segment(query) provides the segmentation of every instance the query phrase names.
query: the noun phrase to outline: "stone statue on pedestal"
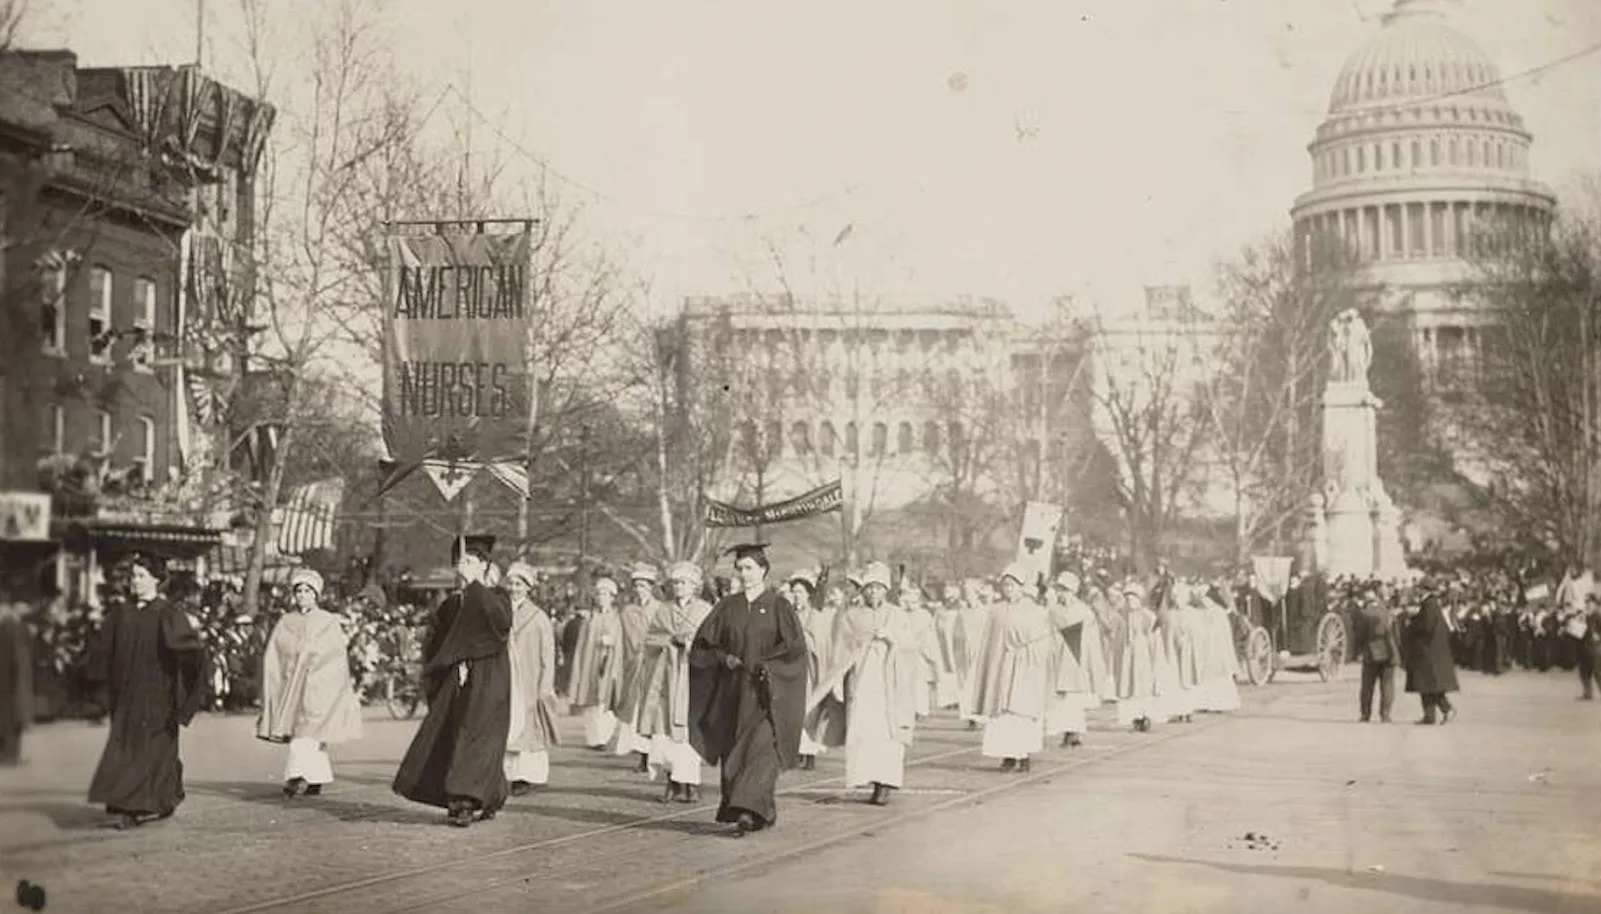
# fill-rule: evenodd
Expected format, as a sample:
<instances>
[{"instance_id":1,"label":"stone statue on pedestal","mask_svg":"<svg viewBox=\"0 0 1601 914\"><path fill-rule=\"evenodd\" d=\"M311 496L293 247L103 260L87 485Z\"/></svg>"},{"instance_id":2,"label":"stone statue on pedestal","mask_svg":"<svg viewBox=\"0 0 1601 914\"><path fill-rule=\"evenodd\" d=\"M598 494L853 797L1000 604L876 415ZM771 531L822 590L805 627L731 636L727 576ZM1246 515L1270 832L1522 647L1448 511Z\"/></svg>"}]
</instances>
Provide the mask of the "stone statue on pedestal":
<instances>
[{"instance_id":1,"label":"stone statue on pedestal","mask_svg":"<svg viewBox=\"0 0 1601 914\"><path fill-rule=\"evenodd\" d=\"M1368 374L1372 358L1371 332L1356 309L1346 309L1330 322L1330 371L1323 398L1323 476L1321 490L1310 498L1310 521L1307 532L1318 567L1332 577L1344 575L1393 577L1404 573L1396 529L1401 519L1377 474L1376 413L1383 403L1369 389Z\"/></svg>"}]
</instances>

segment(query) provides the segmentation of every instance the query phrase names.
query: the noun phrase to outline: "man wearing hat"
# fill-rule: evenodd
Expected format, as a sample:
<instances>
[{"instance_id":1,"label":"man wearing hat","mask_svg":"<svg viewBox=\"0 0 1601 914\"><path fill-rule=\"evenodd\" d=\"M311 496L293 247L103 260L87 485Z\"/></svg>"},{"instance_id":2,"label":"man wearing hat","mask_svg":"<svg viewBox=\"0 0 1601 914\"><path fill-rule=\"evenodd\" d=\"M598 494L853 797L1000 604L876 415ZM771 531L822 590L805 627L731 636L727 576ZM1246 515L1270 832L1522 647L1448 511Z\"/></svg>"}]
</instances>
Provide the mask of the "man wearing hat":
<instances>
[{"instance_id":1,"label":"man wearing hat","mask_svg":"<svg viewBox=\"0 0 1601 914\"><path fill-rule=\"evenodd\" d=\"M739 836L774 825L777 817L775 789L780 772L795 765L805 709L806 640L797 615L790 602L767 585L770 563L763 544L748 544L731 548L741 589L721 599L697 632L690 654L690 738L702 758L721 767L721 798L716 821L735 824Z\"/></svg>"},{"instance_id":2,"label":"man wearing hat","mask_svg":"<svg viewBox=\"0 0 1601 914\"><path fill-rule=\"evenodd\" d=\"M677 562L668 571L671 601L657 604L645 639L640 671L623 716L647 742L650 770L665 767L668 779L660 802L697 802L700 792L702 760L690 741L690 646L712 607L699 597L703 581L700 567L690 562Z\"/></svg>"},{"instance_id":3,"label":"man wearing hat","mask_svg":"<svg viewBox=\"0 0 1601 914\"><path fill-rule=\"evenodd\" d=\"M619 705L613 710L618 719L614 752L621 757L633 752L638 755L638 772L650 772L649 761L650 741L639 734L632 712L637 702L638 678L644 651L646 634L660 604L657 597L658 571L655 565L648 563L637 563L630 568L630 581L634 599L620 610L619 617L622 639L622 672Z\"/></svg>"},{"instance_id":4,"label":"man wearing hat","mask_svg":"<svg viewBox=\"0 0 1601 914\"><path fill-rule=\"evenodd\" d=\"M597 573L592 584L595 603L590 613L585 617L573 654L569 695L571 708L578 711L583 721L586 745L595 750L603 750L612 739L617 727L615 709L620 706L623 688L623 633L617 605L618 584L606 573Z\"/></svg>"},{"instance_id":5,"label":"man wearing hat","mask_svg":"<svg viewBox=\"0 0 1601 914\"><path fill-rule=\"evenodd\" d=\"M511 674L507 646L513 613L505 598L485 585L495 538L488 536L464 536L455 541L453 555L460 589L446 598L437 609L423 653L423 684L428 704L427 713L402 762L393 784L394 792L416 802L447 809L449 824L466 828L477 818L493 819L509 796L504 761L510 726Z\"/></svg>"},{"instance_id":6,"label":"man wearing hat","mask_svg":"<svg viewBox=\"0 0 1601 914\"><path fill-rule=\"evenodd\" d=\"M315 797L334 778L327 745L359 739L362 734L361 708L349 675L349 640L338 616L319 606L325 584L322 575L302 566L292 572L289 581L294 610L283 615L274 626L263 655L261 709L256 725L257 739L288 745L283 792L292 799L302 792Z\"/></svg>"},{"instance_id":7,"label":"man wearing hat","mask_svg":"<svg viewBox=\"0 0 1601 914\"><path fill-rule=\"evenodd\" d=\"M158 595L165 570L162 560L140 552L127 560L131 601L108 614L89 662L88 679L106 689L111 725L108 740L90 786L89 803L104 805L122 830L170 816L185 797L179 753L179 728L189 724L204 702L211 666L198 634L185 613Z\"/></svg>"},{"instance_id":8,"label":"man wearing hat","mask_svg":"<svg viewBox=\"0 0 1601 914\"><path fill-rule=\"evenodd\" d=\"M985 719L982 752L985 757L1002 759L1002 771L1029 771L1031 754L1043 750L1044 728L1049 662L1057 633L1052 630L1047 610L1028 596L1034 585L1034 576L1018 563L1012 563L999 575L1003 599L990 610L979 645L974 679L969 683L971 712Z\"/></svg>"},{"instance_id":9,"label":"man wearing hat","mask_svg":"<svg viewBox=\"0 0 1601 914\"><path fill-rule=\"evenodd\" d=\"M871 804L887 806L891 791L903 787L906 751L912 741L916 718L916 692L922 684L921 641L906 612L887 600L893 579L888 565L873 561L862 574L864 605L846 611L838 620L832 668L823 673L808 699L809 706L815 706L831 693L842 693L846 709L844 734L818 734L828 746L845 746L847 787L872 786Z\"/></svg>"},{"instance_id":10,"label":"man wearing hat","mask_svg":"<svg viewBox=\"0 0 1601 914\"><path fill-rule=\"evenodd\" d=\"M1369 591L1361 597L1360 611L1353 617L1354 640L1362 667L1359 691L1359 713L1361 721L1366 722L1371 719L1375 686L1378 686L1380 720L1386 723L1390 722L1394 701L1395 668L1402 658L1393 615L1389 608L1383 605L1376 593Z\"/></svg>"}]
</instances>

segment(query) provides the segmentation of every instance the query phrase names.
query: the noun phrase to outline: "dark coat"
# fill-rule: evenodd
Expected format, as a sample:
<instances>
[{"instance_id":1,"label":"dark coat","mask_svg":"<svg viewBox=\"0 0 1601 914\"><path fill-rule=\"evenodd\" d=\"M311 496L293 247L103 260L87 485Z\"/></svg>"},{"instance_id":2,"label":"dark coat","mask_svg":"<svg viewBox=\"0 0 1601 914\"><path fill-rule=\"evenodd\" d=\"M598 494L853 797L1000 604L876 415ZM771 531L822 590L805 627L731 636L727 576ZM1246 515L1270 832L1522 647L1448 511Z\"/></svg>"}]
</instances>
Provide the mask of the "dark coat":
<instances>
[{"instance_id":1,"label":"dark coat","mask_svg":"<svg viewBox=\"0 0 1601 914\"><path fill-rule=\"evenodd\" d=\"M721 599L701 625L690 650L689 716L690 742L708 763L722 766L723 792L718 821L733 822L741 810L754 813L770 824L776 817L774 790L779 771L795 766L805 708L808 649L802 625L791 603L769 588L752 601L740 592ZM730 654L742 660L741 668L729 671L723 661Z\"/></svg>"},{"instance_id":2,"label":"dark coat","mask_svg":"<svg viewBox=\"0 0 1601 914\"><path fill-rule=\"evenodd\" d=\"M1353 640L1357 656L1362 662L1392 666L1397 665L1401 660L1401 650L1395 622L1389 610L1381 604L1364 608L1352 616L1354 632Z\"/></svg>"},{"instance_id":3,"label":"dark coat","mask_svg":"<svg viewBox=\"0 0 1601 914\"><path fill-rule=\"evenodd\" d=\"M511 674L507 646L513 613L506 598L475 582L441 603L424 654L423 685L429 709L396 773L393 792L416 802L446 809L455 798L475 800L481 808L495 810L503 805L509 791L502 766L510 727ZM466 683L460 680L457 664L467 667Z\"/></svg>"},{"instance_id":4,"label":"dark coat","mask_svg":"<svg viewBox=\"0 0 1601 914\"><path fill-rule=\"evenodd\" d=\"M1407 623L1405 646L1406 668L1406 692L1422 694L1437 694L1458 691L1458 683L1451 648L1451 631L1437 603L1429 599Z\"/></svg>"}]
</instances>

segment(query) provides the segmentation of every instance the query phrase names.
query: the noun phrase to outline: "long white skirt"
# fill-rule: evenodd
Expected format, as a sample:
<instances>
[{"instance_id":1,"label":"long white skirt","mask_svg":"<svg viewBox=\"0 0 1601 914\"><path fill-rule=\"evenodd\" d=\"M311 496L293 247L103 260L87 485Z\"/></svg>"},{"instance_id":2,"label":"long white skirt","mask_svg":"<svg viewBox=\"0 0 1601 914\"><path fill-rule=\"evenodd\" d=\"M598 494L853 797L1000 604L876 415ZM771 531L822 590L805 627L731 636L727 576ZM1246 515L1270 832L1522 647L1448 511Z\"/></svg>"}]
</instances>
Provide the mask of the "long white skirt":
<instances>
[{"instance_id":1,"label":"long white skirt","mask_svg":"<svg viewBox=\"0 0 1601 914\"><path fill-rule=\"evenodd\" d=\"M1163 694L1156 699L1160 715L1168 717L1174 717L1191 714L1196 710L1196 688L1178 688L1169 683Z\"/></svg>"},{"instance_id":2,"label":"long white skirt","mask_svg":"<svg viewBox=\"0 0 1601 914\"><path fill-rule=\"evenodd\" d=\"M1094 696L1087 693L1070 693L1055 696L1049 701L1045 718L1045 735L1052 736L1068 732L1081 734L1087 730L1086 709L1099 703Z\"/></svg>"},{"instance_id":3,"label":"long white skirt","mask_svg":"<svg viewBox=\"0 0 1601 914\"><path fill-rule=\"evenodd\" d=\"M809 734L802 728L799 740L799 754L804 755L816 756L826 754L827 747L811 738Z\"/></svg>"},{"instance_id":4,"label":"long white skirt","mask_svg":"<svg viewBox=\"0 0 1601 914\"><path fill-rule=\"evenodd\" d=\"M615 727L615 742L613 750L614 754L624 756L633 753L649 754L651 747L650 740L639 735L633 724L625 721L617 720Z\"/></svg>"},{"instance_id":5,"label":"long white skirt","mask_svg":"<svg viewBox=\"0 0 1601 914\"><path fill-rule=\"evenodd\" d=\"M989 719L985 723L982 741L982 755L991 758L1011 758L1020 759L1044 750L1044 724L1040 718L1006 713L998 717Z\"/></svg>"},{"instance_id":6,"label":"long white skirt","mask_svg":"<svg viewBox=\"0 0 1601 914\"><path fill-rule=\"evenodd\" d=\"M542 785L547 784L549 779L550 763L548 750L524 751L512 750L505 753L503 768L507 780L513 782L521 781L532 784Z\"/></svg>"},{"instance_id":7,"label":"long white skirt","mask_svg":"<svg viewBox=\"0 0 1601 914\"><path fill-rule=\"evenodd\" d=\"M702 783L702 760L689 741L678 742L665 735L658 734L649 738L648 742L652 781L659 768L664 768L670 781L680 784L698 786Z\"/></svg>"},{"instance_id":8,"label":"long white skirt","mask_svg":"<svg viewBox=\"0 0 1601 914\"><path fill-rule=\"evenodd\" d=\"M617 719L611 711L598 705L582 707L581 714L585 737L585 745L590 747L603 746L609 743L618 723Z\"/></svg>"},{"instance_id":9,"label":"long white skirt","mask_svg":"<svg viewBox=\"0 0 1601 914\"><path fill-rule=\"evenodd\" d=\"M302 778L309 784L321 785L331 783L333 779L331 759L323 745L318 740L303 738L294 738L289 742L284 777L285 781Z\"/></svg>"},{"instance_id":10,"label":"long white skirt","mask_svg":"<svg viewBox=\"0 0 1601 914\"><path fill-rule=\"evenodd\" d=\"M1238 688L1232 676L1222 676L1202 684L1196 697L1196 711L1226 712L1238 710L1241 706Z\"/></svg>"},{"instance_id":11,"label":"long white skirt","mask_svg":"<svg viewBox=\"0 0 1601 914\"><path fill-rule=\"evenodd\" d=\"M897 740L878 738L847 743L845 748L846 762L846 786L852 788L878 783L897 788L903 785L905 768L905 745Z\"/></svg>"},{"instance_id":12,"label":"long white skirt","mask_svg":"<svg viewBox=\"0 0 1601 914\"><path fill-rule=\"evenodd\" d=\"M950 708L959 706L963 684L956 675L948 673L938 679L935 688L935 705L939 708Z\"/></svg>"}]
</instances>

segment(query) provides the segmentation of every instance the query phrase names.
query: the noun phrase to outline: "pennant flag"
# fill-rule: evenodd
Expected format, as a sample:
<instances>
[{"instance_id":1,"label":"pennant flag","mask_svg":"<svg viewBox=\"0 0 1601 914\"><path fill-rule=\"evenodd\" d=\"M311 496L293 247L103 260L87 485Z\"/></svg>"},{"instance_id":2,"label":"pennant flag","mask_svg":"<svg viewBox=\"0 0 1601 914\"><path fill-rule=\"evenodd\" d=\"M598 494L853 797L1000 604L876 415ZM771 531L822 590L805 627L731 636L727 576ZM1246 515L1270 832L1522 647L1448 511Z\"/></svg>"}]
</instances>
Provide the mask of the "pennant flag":
<instances>
[{"instance_id":1,"label":"pennant flag","mask_svg":"<svg viewBox=\"0 0 1601 914\"><path fill-rule=\"evenodd\" d=\"M471 462L451 462L432 460L424 460L420 466L433 482L444 499L448 502L452 501L461 493L482 468L482 464Z\"/></svg>"},{"instance_id":2,"label":"pennant flag","mask_svg":"<svg viewBox=\"0 0 1601 914\"><path fill-rule=\"evenodd\" d=\"M334 541L335 522L344 493L345 483L342 478L336 477L304 485L293 490L283 507L276 542L279 552L286 555L298 555L314 549L332 549Z\"/></svg>"}]
</instances>

